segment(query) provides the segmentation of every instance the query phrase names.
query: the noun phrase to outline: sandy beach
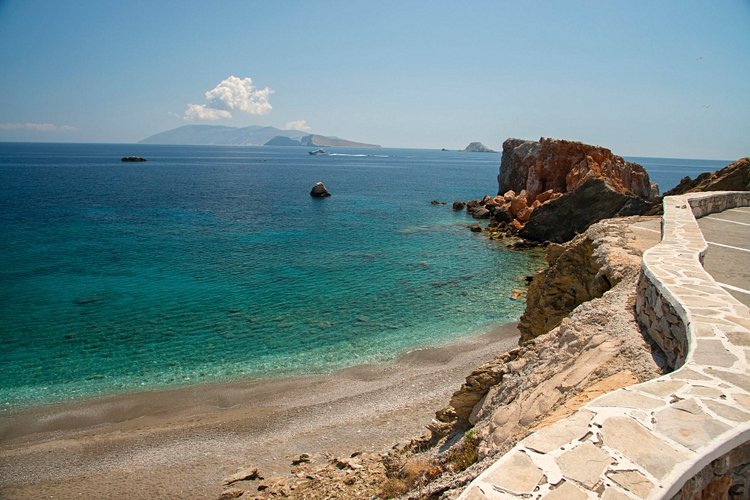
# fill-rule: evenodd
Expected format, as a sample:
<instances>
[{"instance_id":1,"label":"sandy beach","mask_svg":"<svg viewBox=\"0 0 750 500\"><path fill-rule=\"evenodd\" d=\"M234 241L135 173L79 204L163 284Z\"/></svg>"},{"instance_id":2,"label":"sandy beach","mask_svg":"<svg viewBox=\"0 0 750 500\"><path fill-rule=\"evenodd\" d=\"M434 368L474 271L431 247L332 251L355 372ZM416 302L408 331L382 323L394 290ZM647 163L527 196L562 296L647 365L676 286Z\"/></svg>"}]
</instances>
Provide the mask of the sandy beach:
<instances>
[{"instance_id":1,"label":"sandy beach","mask_svg":"<svg viewBox=\"0 0 750 500\"><path fill-rule=\"evenodd\" d=\"M323 454L347 455L357 451L384 451L400 440L416 437L475 367L517 344L518 334L515 324L502 325L485 334L458 343L411 352L389 364L356 366L333 374L280 379L248 381L114 396L63 405L44 406L0 416L0 496L7 498L216 498L221 492L221 480L241 467L258 467L266 477L288 473L291 461L302 453L312 454L314 459L323 460Z\"/></svg>"}]
</instances>

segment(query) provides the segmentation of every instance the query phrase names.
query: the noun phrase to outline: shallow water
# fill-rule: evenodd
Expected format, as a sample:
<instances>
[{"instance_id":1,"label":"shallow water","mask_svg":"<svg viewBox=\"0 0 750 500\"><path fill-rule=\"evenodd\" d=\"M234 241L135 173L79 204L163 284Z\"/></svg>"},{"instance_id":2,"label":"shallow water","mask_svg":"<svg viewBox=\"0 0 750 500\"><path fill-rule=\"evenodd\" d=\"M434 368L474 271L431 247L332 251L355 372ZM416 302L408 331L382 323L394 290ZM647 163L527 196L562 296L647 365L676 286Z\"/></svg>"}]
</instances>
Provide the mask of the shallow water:
<instances>
[{"instance_id":1,"label":"shallow water","mask_svg":"<svg viewBox=\"0 0 750 500\"><path fill-rule=\"evenodd\" d=\"M390 359L402 351L471 334L518 317L524 304L508 298L540 262L532 254L508 251L465 229L470 219L430 200L466 199L493 192L499 156L403 150L343 150L352 156L310 156L304 148L253 148L120 145L0 144L0 218L2 269L0 273L0 401L7 407L84 397L105 393L248 377L325 372L356 364ZM334 196L317 201L307 194L316 180L324 180ZM149 158L147 163L120 163L121 156L136 154Z\"/></svg>"},{"instance_id":2,"label":"shallow water","mask_svg":"<svg viewBox=\"0 0 750 500\"><path fill-rule=\"evenodd\" d=\"M524 304L509 297L542 262L538 253L510 251L465 228L473 220L445 205L430 205L431 200L471 199L495 192L500 155L416 150L336 150L336 156L309 156L305 148L122 145L12 144L0 144L0 344L0 403L8 408L128 391L246 378L328 372L356 364L385 361L405 351L471 335L519 317ZM683 175L724 162L638 158L656 180L676 184ZM322 179L334 195L321 201L308 196L311 185ZM146 156L147 163L121 163L124 155Z\"/></svg>"}]
</instances>

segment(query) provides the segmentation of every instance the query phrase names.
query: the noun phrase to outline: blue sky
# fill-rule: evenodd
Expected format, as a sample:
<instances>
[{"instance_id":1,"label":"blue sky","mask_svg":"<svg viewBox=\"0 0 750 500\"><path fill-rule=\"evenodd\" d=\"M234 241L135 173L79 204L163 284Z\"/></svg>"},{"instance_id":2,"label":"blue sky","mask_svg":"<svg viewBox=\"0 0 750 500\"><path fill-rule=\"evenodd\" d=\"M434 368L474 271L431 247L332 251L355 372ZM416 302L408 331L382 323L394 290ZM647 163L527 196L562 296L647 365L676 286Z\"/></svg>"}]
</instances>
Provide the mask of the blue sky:
<instances>
[{"instance_id":1,"label":"blue sky","mask_svg":"<svg viewBox=\"0 0 750 500\"><path fill-rule=\"evenodd\" d=\"M556 137L603 145L622 155L731 159L750 154L750 4L747 0L697 1L412 1L87 1L0 0L0 140L103 142L134 142L154 133L195 122L237 126L258 125L297 128L390 147L461 148L473 140L498 149L506 137Z\"/></svg>"}]
</instances>

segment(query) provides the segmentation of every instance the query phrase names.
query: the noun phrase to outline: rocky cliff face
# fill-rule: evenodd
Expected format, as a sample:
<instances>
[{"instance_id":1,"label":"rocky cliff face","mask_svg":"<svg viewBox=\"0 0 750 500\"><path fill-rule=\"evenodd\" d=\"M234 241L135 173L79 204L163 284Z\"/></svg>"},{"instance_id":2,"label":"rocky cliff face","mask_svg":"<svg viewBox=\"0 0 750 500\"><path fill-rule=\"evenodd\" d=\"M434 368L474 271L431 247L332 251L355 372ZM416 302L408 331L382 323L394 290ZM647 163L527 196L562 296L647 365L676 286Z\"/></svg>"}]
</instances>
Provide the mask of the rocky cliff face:
<instances>
[{"instance_id":1,"label":"rocky cliff face","mask_svg":"<svg viewBox=\"0 0 750 500\"><path fill-rule=\"evenodd\" d=\"M643 218L603 220L589 228L586 233L562 246L554 246L549 250L552 266L536 279L529 294L538 296L527 304L527 315L538 309L528 323L533 325L534 333L518 348L503 354L474 371L453 397L448 407L438 412L430 428L435 462L441 463L457 448L465 447L466 440L455 437L470 426L478 461L463 472L445 472L420 492L427 497L455 498L462 487L529 432L557 421L603 393L658 376L666 370L666 362L658 349L652 348L642 335L635 319L633 310L642 251L657 240L657 235L647 244L635 236L633 225ZM559 317L554 327L543 318L547 314ZM562 312L571 308L572 312L562 320ZM545 283L553 284L545 290Z\"/></svg>"},{"instance_id":2,"label":"rocky cliff face","mask_svg":"<svg viewBox=\"0 0 750 500\"><path fill-rule=\"evenodd\" d=\"M688 177L683 178L677 186L664 194L665 196L674 195L680 195L692 192L719 191L746 191L750 190L750 157L746 158L742 158L716 172L709 172L701 174L695 179Z\"/></svg>"},{"instance_id":3,"label":"rocky cliff face","mask_svg":"<svg viewBox=\"0 0 750 500\"><path fill-rule=\"evenodd\" d=\"M650 182L648 175L642 166L626 161L605 148L571 141L541 138L539 142L508 138L504 143L499 176L499 195L485 204L493 219L493 224L530 240L560 242L567 241L597 221L605 218L642 214L649 208L656 197L658 188Z\"/></svg>"}]
</instances>

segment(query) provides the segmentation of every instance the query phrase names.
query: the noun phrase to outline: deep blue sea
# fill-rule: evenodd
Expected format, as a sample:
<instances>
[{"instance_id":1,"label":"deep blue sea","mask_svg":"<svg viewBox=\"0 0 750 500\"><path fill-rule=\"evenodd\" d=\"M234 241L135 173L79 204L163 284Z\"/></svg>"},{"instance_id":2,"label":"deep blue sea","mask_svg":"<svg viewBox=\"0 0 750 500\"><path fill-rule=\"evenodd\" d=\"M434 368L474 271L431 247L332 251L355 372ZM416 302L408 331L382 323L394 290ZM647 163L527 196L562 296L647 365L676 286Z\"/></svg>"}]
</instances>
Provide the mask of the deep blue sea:
<instances>
[{"instance_id":1,"label":"deep blue sea","mask_svg":"<svg viewBox=\"0 0 750 500\"><path fill-rule=\"evenodd\" d=\"M430 205L431 200L471 199L495 193L500 155L399 149L339 150L333 156L309 156L305 148L0 143L0 410L105 394L245 378L328 372L356 364L387 361L405 351L461 338L518 318L524 303L510 299L511 289L524 287L524 278L542 265L539 253L511 251L465 228L473 220L445 205ZM656 180L673 186L682 177L726 165L722 162L639 158ZM311 199L308 190L321 179L334 195L328 199ZM147 163L121 163L124 155L144 155Z\"/></svg>"}]
</instances>

